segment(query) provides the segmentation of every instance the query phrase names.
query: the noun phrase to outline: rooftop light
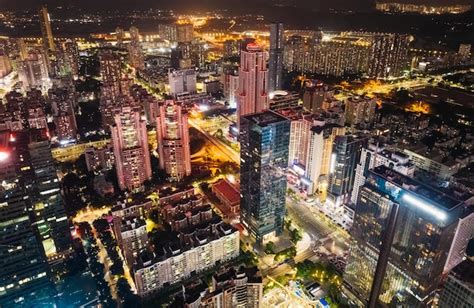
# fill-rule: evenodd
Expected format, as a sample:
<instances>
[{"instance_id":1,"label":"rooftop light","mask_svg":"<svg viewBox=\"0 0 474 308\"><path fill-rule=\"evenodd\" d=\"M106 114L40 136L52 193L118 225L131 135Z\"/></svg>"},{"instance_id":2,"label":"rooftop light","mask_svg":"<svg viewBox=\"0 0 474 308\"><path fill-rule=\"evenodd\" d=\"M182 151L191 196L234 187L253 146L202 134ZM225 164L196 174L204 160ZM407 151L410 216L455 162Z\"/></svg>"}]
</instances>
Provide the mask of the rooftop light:
<instances>
[{"instance_id":1,"label":"rooftop light","mask_svg":"<svg viewBox=\"0 0 474 308\"><path fill-rule=\"evenodd\" d=\"M403 200L411 205L412 205L425 212L434 216L435 217L440 220L445 220L447 217L447 213L437 208L431 204L419 198L407 193L405 193L402 198Z\"/></svg>"}]
</instances>

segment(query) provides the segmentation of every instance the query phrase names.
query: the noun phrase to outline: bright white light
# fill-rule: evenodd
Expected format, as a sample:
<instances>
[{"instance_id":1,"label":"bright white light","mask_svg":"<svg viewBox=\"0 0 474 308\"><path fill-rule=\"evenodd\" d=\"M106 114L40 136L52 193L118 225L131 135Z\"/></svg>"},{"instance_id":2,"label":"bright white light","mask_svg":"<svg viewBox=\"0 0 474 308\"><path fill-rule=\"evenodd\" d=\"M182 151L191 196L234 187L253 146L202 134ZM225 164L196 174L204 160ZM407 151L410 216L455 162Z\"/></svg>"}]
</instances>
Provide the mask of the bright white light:
<instances>
[{"instance_id":1,"label":"bright white light","mask_svg":"<svg viewBox=\"0 0 474 308\"><path fill-rule=\"evenodd\" d=\"M404 201L418 208L423 211L428 213L434 216L438 219L440 220L444 220L447 218L447 214L443 211L437 208L421 199L409 194L405 193L402 198Z\"/></svg>"},{"instance_id":2,"label":"bright white light","mask_svg":"<svg viewBox=\"0 0 474 308\"><path fill-rule=\"evenodd\" d=\"M8 152L0 151L0 161L5 161L7 158L8 160L9 154Z\"/></svg>"},{"instance_id":3,"label":"bright white light","mask_svg":"<svg viewBox=\"0 0 474 308\"><path fill-rule=\"evenodd\" d=\"M335 170L336 160L336 153L332 153L331 157L330 166L330 171L331 175Z\"/></svg>"},{"instance_id":4,"label":"bright white light","mask_svg":"<svg viewBox=\"0 0 474 308\"><path fill-rule=\"evenodd\" d=\"M293 164L293 169L297 174L301 176L304 175L305 171L302 167L296 164L294 166Z\"/></svg>"},{"instance_id":5,"label":"bright white light","mask_svg":"<svg viewBox=\"0 0 474 308\"><path fill-rule=\"evenodd\" d=\"M231 174L232 175L228 175L227 178L229 181L230 182L234 184L236 183L236 181L235 176Z\"/></svg>"},{"instance_id":6,"label":"bright white light","mask_svg":"<svg viewBox=\"0 0 474 308\"><path fill-rule=\"evenodd\" d=\"M199 109L201 112L206 111L210 110L209 109L209 106L204 104L200 104L202 105L199 105Z\"/></svg>"}]
</instances>

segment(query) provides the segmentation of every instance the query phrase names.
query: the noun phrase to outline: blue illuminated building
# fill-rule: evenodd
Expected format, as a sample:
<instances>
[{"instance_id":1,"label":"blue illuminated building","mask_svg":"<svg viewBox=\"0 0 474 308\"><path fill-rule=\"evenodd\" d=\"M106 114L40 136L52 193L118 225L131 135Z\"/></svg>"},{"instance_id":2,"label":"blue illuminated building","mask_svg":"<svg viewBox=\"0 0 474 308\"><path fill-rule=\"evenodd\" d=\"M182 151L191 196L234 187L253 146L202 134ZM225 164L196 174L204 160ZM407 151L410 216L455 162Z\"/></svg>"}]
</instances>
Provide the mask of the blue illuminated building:
<instances>
[{"instance_id":1,"label":"blue illuminated building","mask_svg":"<svg viewBox=\"0 0 474 308\"><path fill-rule=\"evenodd\" d=\"M265 241L273 236L277 236L282 233L285 213L285 196L287 187L286 176L286 170L288 163L290 120L272 111L263 111L265 112L248 115L241 118L240 142L241 146L241 221L250 234L259 242Z\"/></svg>"},{"instance_id":2,"label":"blue illuminated building","mask_svg":"<svg viewBox=\"0 0 474 308\"><path fill-rule=\"evenodd\" d=\"M366 183L360 189L355 210L355 216L352 231L353 241L344 279L366 307L379 307L383 305L401 305L405 307L424 307L431 302L442 277L459 219L464 213L465 207L463 203L450 197L444 193L384 166L380 166L368 171Z\"/></svg>"}]
</instances>

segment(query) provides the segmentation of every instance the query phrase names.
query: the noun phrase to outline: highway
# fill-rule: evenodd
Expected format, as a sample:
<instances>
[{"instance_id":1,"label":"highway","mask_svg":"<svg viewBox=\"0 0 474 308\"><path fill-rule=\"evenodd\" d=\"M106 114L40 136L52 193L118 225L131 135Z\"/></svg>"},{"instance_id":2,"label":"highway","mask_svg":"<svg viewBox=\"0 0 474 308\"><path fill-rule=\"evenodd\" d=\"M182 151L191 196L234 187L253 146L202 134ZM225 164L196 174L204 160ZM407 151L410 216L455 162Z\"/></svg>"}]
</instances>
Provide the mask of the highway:
<instances>
[{"instance_id":1,"label":"highway","mask_svg":"<svg viewBox=\"0 0 474 308\"><path fill-rule=\"evenodd\" d=\"M229 146L224 143L213 136L200 127L196 122L191 119L188 119L188 123L194 128L198 130L201 134L203 134L205 138L215 146L226 156L232 161L240 165L240 154L238 153Z\"/></svg>"}]
</instances>

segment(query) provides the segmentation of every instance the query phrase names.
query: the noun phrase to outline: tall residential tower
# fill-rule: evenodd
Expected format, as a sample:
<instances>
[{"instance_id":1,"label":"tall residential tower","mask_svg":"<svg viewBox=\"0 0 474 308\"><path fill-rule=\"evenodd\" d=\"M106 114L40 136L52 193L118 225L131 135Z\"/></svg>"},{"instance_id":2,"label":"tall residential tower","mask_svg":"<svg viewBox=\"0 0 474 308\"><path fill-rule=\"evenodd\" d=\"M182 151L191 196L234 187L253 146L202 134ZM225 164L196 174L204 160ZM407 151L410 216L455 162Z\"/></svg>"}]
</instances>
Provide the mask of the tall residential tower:
<instances>
[{"instance_id":1,"label":"tall residential tower","mask_svg":"<svg viewBox=\"0 0 474 308\"><path fill-rule=\"evenodd\" d=\"M176 103L172 100L167 100L159 106L159 115L156 121L157 125L157 136L160 167L174 180L179 180L191 174L191 161L189 139L188 117L186 112L180 104Z\"/></svg>"},{"instance_id":2,"label":"tall residential tower","mask_svg":"<svg viewBox=\"0 0 474 308\"><path fill-rule=\"evenodd\" d=\"M241 56L239 72L239 86L237 110L237 123L240 123L240 118L248 114L261 112L268 108L268 94L267 90L268 78L268 72L266 64L267 53L262 51L260 47L253 43L251 43L246 46L246 50L241 50Z\"/></svg>"}]
</instances>

